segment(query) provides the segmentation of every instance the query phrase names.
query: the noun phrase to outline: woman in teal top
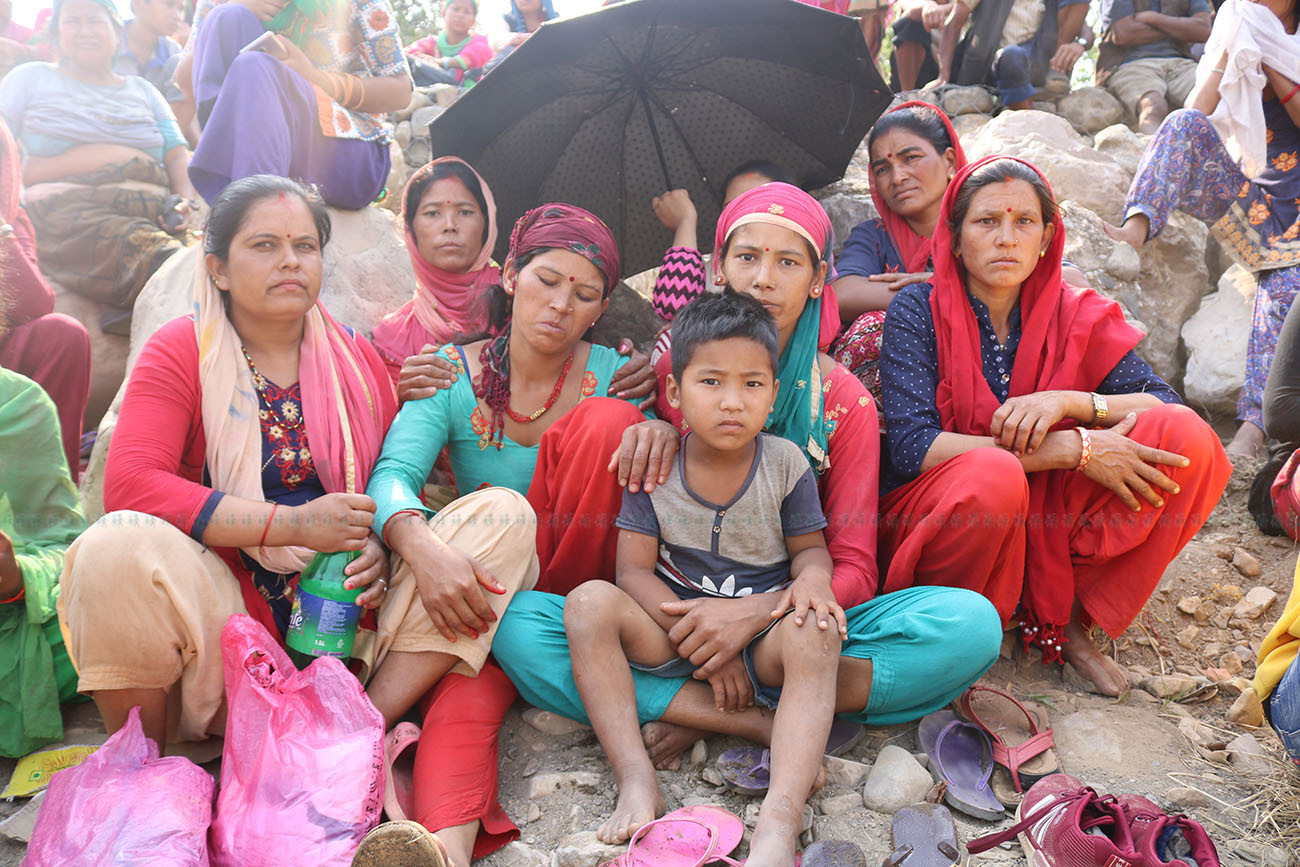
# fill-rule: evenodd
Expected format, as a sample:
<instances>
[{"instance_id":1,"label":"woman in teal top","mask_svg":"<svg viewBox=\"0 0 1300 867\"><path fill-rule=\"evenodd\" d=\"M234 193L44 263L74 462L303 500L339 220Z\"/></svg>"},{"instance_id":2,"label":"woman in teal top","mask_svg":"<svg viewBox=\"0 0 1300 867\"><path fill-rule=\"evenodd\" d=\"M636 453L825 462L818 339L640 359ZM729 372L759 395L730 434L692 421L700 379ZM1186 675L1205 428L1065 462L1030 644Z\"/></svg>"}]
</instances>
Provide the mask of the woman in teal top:
<instances>
[{"instance_id":1,"label":"woman in teal top","mask_svg":"<svg viewBox=\"0 0 1300 867\"><path fill-rule=\"evenodd\" d=\"M465 346L444 346L437 354L455 366L458 377L451 386L427 398L406 403L385 440L384 451L371 482L372 490L381 478L389 500L381 503L375 526L381 526L400 511L426 511L418 495L439 454L446 448L452 469L457 497L488 486L507 487L527 495L538 459L539 443L523 444L504 434L498 443L489 441L490 421L473 389L472 378L466 376L471 357L488 341L481 341ZM574 350L575 365L579 348L587 354L586 364L577 386L578 402L597 394L606 394L615 371L630 360L609 347L581 342ZM564 381L559 383L562 399L572 371L567 371Z\"/></svg>"},{"instance_id":2,"label":"woman in teal top","mask_svg":"<svg viewBox=\"0 0 1300 867\"><path fill-rule=\"evenodd\" d=\"M612 577L622 491L610 465L626 434L629 446L657 468L666 446L678 437L668 424L637 425L646 419L632 402L605 397L613 374L629 360L608 347L593 345L582 339L603 312L619 276L619 258L612 234L599 218L571 205L549 204L526 213L515 226L500 285L489 289L489 337L438 352L458 369L456 381L429 397L406 401L390 429L366 491L378 504L373 526L398 558L392 567L395 581L409 569L434 626L456 646L490 644L499 618L515 591L534 586L561 595L592 577ZM471 674L458 667L440 680L422 726L437 737L421 738L414 782L414 818L437 835L459 864L487 854L519 834L495 800L497 730L516 694L512 683L490 661ZM504 586L475 556L443 544L434 531L439 519L419 496L437 457L448 452L459 504L487 496L484 486L519 492L475 513L497 526L536 521L537 558L522 586Z\"/></svg>"}]
</instances>

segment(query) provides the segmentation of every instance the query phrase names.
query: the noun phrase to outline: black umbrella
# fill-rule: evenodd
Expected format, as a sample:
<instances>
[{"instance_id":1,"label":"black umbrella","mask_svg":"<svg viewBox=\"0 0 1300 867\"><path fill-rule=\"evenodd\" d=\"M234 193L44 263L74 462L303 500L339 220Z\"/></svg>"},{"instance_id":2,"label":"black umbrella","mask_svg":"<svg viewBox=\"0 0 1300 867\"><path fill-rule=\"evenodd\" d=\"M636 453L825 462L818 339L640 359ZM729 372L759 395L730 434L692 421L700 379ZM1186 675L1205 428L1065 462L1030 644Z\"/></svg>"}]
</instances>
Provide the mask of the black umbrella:
<instances>
[{"instance_id":1,"label":"black umbrella","mask_svg":"<svg viewBox=\"0 0 1300 867\"><path fill-rule=\"evenodd\" d=\"M651 211L651 199L669 188L686 187L699 210L702 241L708 246L720 208L723 180L736 166L753 159L766 159L786 168L808 189L840 179L865 133L893 98L871 61L858 21L791 0L632 0L588 14L547 23L479 83L429 125L434 156L457 155L472 163L492 188L499 208L500 240L495 254L504 257L513 221L531 207L550 201L566 201L589 209L606 220L619 240L625 275L658 265L671 237Z\"/></svg>"}]
</instances>

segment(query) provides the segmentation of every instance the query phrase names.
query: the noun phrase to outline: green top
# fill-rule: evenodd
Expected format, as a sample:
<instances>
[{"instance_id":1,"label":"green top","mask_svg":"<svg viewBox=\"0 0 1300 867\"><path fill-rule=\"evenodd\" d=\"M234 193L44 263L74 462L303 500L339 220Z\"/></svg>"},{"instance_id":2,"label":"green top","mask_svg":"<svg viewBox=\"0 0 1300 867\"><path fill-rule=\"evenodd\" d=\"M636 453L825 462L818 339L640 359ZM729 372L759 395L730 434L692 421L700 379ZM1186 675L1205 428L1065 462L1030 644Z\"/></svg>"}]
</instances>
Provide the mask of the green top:
<instances>
[{"instance_id":1,"label":"green top","mask_svg":"<svg viewBox=\"0 0 1300 867\"><path fill-rule=\"evenodd\" d=\"M24 581L25 599L0 606L0 754L17 757L61 738L60 685L67 678L55 668L68 666L56 614L59 578L63 570L65 550L86 527L76 489L71 480L61 442L59 422L52 402L40 387L22 375L0 368L0 456L0 528L11 538Z\"/></svg>"},{"instance_id":2,"label":"green top","mask_svg":"<svg viewBox=\"0 0 1300 867\"><path fill-rule=\"evenodd\" d=\"M447 449L459 496L490 486L508 487L526 495L536 465L538 446L522 446L503 434L500 448L486 443L489 421L478 405L466 367L463 348L448 345L439 351L457 366L460 376L450 388L439 391L431 397L404 403L386 436L381 455L370 477L366 492L378 503L373 528L381 535L388 520L399 511L416 510L432 517L433 511L424 506L419 495L441 450ZM611 348L592 344L581 384L581 399L607 393L613 373L628 360Z\"/></svg>"}]
</instances>

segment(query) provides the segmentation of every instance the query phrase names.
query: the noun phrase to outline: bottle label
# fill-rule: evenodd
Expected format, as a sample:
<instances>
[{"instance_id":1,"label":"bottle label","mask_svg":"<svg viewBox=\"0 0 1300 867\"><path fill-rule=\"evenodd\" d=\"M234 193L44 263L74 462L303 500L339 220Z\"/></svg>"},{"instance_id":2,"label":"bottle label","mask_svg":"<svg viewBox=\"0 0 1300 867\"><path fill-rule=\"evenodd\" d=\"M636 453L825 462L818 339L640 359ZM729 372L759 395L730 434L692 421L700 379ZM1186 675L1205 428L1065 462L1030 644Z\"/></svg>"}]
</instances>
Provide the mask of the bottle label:
<instances>
[{"instance_id":1,"label":"bottle label","mask_svg":"<svg viewBox=\"0 0 1300 867\"><path fill-rule=\"evenodd\" d=\"M351 653L361 612L360 607L352 603L328 600L300 590L296 595L292 610L286 635L286 644L293 649L314 656L331 656L347 659Z\"/></svg>"}]
</instances>

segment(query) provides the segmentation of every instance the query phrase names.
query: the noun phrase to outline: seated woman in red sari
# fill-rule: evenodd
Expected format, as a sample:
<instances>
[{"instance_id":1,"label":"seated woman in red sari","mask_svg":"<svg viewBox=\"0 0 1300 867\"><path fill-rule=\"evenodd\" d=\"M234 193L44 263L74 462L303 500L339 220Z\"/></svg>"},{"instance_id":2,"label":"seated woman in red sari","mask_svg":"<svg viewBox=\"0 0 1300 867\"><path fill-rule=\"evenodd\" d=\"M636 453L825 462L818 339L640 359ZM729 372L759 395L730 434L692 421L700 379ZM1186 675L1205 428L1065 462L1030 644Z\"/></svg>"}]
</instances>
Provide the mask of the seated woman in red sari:
<instances>
[{"instance_id":1,"label":"seated woman in red sari","mask_svg":"<svg viewBox=\"0 0 1300 867\"><path fill-rule=\"evenodd\" d=\"M994 603L1005 624L1019 611L1026 643L1042 645L1045 659L1069 661L1104 694L1118 695L1128 687L1124 669L1101 655L1088 636L1093 624L1115 637L1137 616L1168 564L1212 512L1232 469L1215 433L1133 351L1143 334L1125 322L1120 306L1090 290L1070 287L1061 279L1062 222L1047 182L1035 168L1014 158L994 156L963 169L948 188L934 234L934 285L916 284L899 291L886 318L881 363L890 463L884 478L879 553L885 590L939 584L979 590Z\"/></svg>"}]
</instances>

